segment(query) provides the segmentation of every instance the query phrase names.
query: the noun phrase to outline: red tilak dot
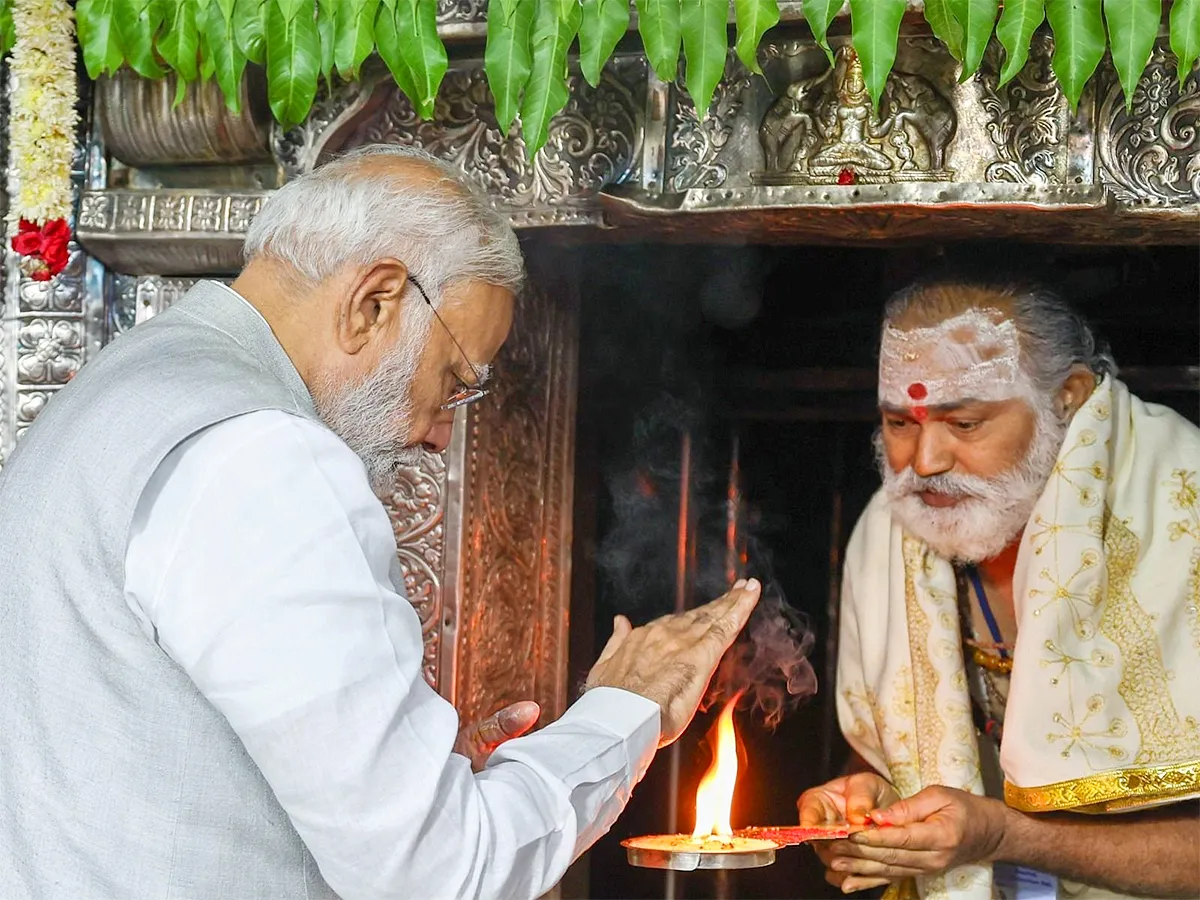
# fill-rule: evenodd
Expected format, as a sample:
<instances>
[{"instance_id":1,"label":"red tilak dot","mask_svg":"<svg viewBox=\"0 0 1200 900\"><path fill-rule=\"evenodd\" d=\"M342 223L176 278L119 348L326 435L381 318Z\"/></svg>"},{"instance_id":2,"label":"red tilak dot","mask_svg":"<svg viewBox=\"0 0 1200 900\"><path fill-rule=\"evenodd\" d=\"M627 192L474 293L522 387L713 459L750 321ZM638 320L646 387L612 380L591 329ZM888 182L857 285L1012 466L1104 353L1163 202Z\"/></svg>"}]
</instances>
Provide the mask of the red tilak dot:
<instances>
[{"instance_id":1,"label":"red tilak dot","mask_svg":"<svg viewBox=\"0 0 1200 900\"><path fill-rule=\"evenodd\" d=\"M908 395L913 399L919 401L925 399L928 394L927 387L922 383L918 382L910 385L907 391Z\"/></svg>"},{"instance_id":2,"label":"red tilak dot","mask_svg":"<svg viewBox=\"0 0 1200 900\"><path fill-rule=\"evenodd\" d=\"M923 406L915 406L912 411L913 418L918 422L922 422L926 421L928 414L927 408Z\"/></svg>"}]
</instances>

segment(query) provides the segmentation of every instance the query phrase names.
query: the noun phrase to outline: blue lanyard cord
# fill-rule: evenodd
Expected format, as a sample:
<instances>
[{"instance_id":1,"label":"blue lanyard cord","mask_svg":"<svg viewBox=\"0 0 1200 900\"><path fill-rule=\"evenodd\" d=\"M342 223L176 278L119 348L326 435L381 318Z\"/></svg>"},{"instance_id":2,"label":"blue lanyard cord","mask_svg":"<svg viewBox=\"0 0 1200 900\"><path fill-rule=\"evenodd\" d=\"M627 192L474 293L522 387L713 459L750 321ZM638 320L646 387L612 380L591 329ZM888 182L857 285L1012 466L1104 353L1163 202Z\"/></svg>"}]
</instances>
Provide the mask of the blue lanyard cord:
<instances>
[{"instance_id":1,"label":"blue lanyard cord","mask_svg":"<svg viewBox=\"0 0 1200 900\"><path fill-rule=\"evenodd\" d=\"M1003 643L1002 637L986 596L978 571L973 565L966 570L979 599L981 611L995 643L999 645ZM1001 658L1008 658L1008 652L998 645L998 651Z\"/></svg>"}]
</instances>

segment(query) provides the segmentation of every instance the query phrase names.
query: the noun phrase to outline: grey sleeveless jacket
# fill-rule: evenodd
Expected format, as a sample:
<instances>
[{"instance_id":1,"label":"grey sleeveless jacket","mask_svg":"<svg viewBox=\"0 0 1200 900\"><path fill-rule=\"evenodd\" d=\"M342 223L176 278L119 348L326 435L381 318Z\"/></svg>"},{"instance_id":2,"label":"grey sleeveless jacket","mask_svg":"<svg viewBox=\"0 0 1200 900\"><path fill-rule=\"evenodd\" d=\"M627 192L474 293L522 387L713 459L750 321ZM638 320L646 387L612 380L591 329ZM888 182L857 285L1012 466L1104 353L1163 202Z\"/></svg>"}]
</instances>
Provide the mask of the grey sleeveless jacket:
<instances>
[{"instance_id":1,"label":"grey sleeveless jacket","mask_svg":"<svg viewBox=\"0 0 1200 900\"><path fill-rule=\"evenodd\" d=\"M294 367L257 311L220 285L203 281L171 309L117 339L56 396L27 433L0 475L0 896L8 900L236 900L334 897L272 792L230 727L173 661L143 632L124 599L124 561L130 524L143 488L163 458L189 436L231 417L263 408L315 418L310 396Z\"/></svg>"}]
</instances>

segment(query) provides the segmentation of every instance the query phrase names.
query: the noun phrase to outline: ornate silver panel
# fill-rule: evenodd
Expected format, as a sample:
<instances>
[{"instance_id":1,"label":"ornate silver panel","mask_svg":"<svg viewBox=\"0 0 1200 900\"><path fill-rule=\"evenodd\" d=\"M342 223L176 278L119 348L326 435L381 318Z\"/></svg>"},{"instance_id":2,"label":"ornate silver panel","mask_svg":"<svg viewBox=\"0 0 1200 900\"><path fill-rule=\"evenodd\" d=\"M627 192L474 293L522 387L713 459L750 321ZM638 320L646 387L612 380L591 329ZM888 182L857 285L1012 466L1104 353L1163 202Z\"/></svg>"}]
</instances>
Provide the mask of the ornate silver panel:
<instances>
[{"instance_id":1,"label":"ornate silver panel","mask_svg":"<svg viewBox=\"0 0 1200 900\"><path fill-rule=\"evenodd\" d=\"M421 146L450 161L491 196L517 227L615 226L632 236L823 242L985 236L1158 243L1194 241L1199 213L1195 72L1181 91L1174 83L1165 39L1158 47L1129 115L1110 67L1089 87L1072 115L1050 67L1052 44L1047 34L1035 37L1026 68L1010 84L999 85L1000 49L991 45L979 72L963 84L946 48L918 27L905 24L879 112L866 103L856 62L844 36L832 39L839 55L833 67L808 35L781 27L759 51L763 77L750 74L732 54L709 111L701 118L680 83L660 83L640 55L622 54L611 62L596 90L573 75L569 104L551 125L548 144L530 161L518 131L500 133L480 59L458 59L447 74L431 122L422 122L377 62L366 68L363 81L322 92L307 123L270 137L273 157L286 178L308 170L333 153L372 140ZM179 276L235 270L246 225L272 186L261 172L227 167L176 166L171 174L124 171L84 193L78 235L84 246L116 270ZM184 122L153 126L165 135L196 121L197 112L164 112ZM469 5L444 8L445 15L472 17L479 10Z\"/></svg>"},{"instance_id":2,"label":"ornate silver panel","mask_svg":"<svg viewBox=\"0 0 1200 900\"><path fill-rule=\"evenodd\" d=\"M272 126L271 145L274 158L287 178L309 171L320 161L330 145L338 146L344 138L344 130L353 125L363 110L381 103L380 86L387 76L377 65L366 64L364 68L362 81L352 83L338 83L331 92L322 81L312 110L304 122L286 131L276 124Z\"/></svg>"},{"instance_id":3,"label":"ornate silver panel","mask_svg":"<svg viewBox=\"0 0 1200 900\"><path fill-rule=\"evenodd\" d=\"M1096 119L1096 146L1100 178L1121 202L1137 206L1148 206L1200 202L1200 71L1194 68L1181 87L1176 74L1176 62L1163 39L1154 49L1148 68L1134 93L1131 110L1126 111L1123 94L1114 73L1108 71L1098 88L1099 101Z\"/></svg>"},{"instance_id":4,"label":"ornate silver panel","mask_svg":"<svg viewBox=\"0 0 1200 900\"><path fill-rule=\"evenodd\" d=\"M512 701L535 698L542 706L546 722L560 716L569 701L566 679L577 352L577 285L570 262L549 251L531 258L531 286L520 300L513 332L497 361L496 392L474 409L466 442L461 501L464 511L457 616L447 619L448 644L456 651L454 702L466 719L476 719Z\"/></svg>"},{"instance_id":5,"label":"ornate silver panel","mask_svg":"<svg viewBox=\"0 0 1200 900\"><path fill-rule=\"evenodd\" d=\"M103 297L87 290L87 281L95 276L96 265L72 240L67 268L51 282L35 282L20 271L17 258L6 243L4 249L5 275L0 334L0 465L54 394L72 379L89 356L101 348L106 331ZM86 143L81 140L72 164L72 179L77 198L85 178ZM85 85L80 86L85 104L90 97ZM4 89L6 97L10 85L6 79Z\"/></svg>"},{"instance_id":6,"label":"ornate silver panel","mask_svg":"<svg viewBox=\"0 0 1200 900\"><path fill-rule=\"evenodd\" d=\"M673 85L671 106L670 133L666 155L668 162L667 189L672 192L680 192L695 188L710 188L722 186L729 176L728 163L718 161L739 124L744 125L742 113L746 93L752 87L752 75L731 52L727 59L725 76L716 88L712 104L703 119L698 115L695 105L683 89L683 76Z\"/></svg>"},{"instance_id":7,"label":"ornate silver panel","mask_svg":"<svg viewBox=\"0 0 1200 900\"><path fill-rule=\"evenodd\" d=\"M196 283L197 278L165 278L154 275L131 276L115 274L112 278L110 322L110 337L117 337L126 330L149 319L163 311L180 298ZM214 279L228 282L230 279Z\"/></svg>"},{"instance_id":8,"label":"ornate silver panel","mask_svg":"<svg viewBox=\"0 0 1200 900\"><path fill-rule=\"evenodd\" d=\"M1050 65L1052 42L1048 35L1036 36L1029 62L1013 81L1001 88L998 83L1002 59L998 43L990 45L979 78L980 100L987 114L986 129L994 148L995 159L987 165L983 176L987 182L1042 185L1062 183L1066 176L1066 160L1063 151L1064 136L1070 127L1068 112Z\"/></svg>"},{"instance_id":9,"label":"ornate silver panel","mask_svg":"<svg viewBox=\"0 0 1200 900\"><path fill-rule=\"evenodd\" d=\"M438 98L433 121L421 121L404 95L391 87L382 108L365 118L345 142L344 148L379 142L417 146L454 163L472 181L492 197L497 208L507 213L517 228L553 225L596 224L600 219L597 198L602 187L634 180L640 155L647 64L642 57L617 57L604 70L600 85L594 89L577 74L570 77L571 97L566 107L552 120L546 145L530 161L516 125L507 136L500 131L481 62L475 61L454 65L447 74Z\"/></svg>"},{"instance_id":10,"label":"ornate silver panel","mask_svg":"<svg viewBox=\"0 0 1200 900\"><path fill-rule=\"evenodd\" d=\"M442 669L443 618L450 610L445 591L447 572L453 570L445 556L448 492L454 489L445 454L424 453L419 464L404 467L398 474L396 483L385 501L395 533L406 595L415 608L421 622L424 645L423 673L430 684L447 696L453 683L454 669Z\"/></svg>"},{"instance_id":11,"label":"ornate silver panel","mask_svg":"<svg viewBox=\"0 0 1200 900\"><path fill-rule=\"evenodd\" d=\"M77 231L80 240L112 269L119 271L171 275L225 274L240 269L243 237L268 192L230 192L211 190L172 190L96 189L82 193Z\"/></svg>"},{"instance_id":12,"label":"ornate silver panel","mask_svg":"<svg viewBox=\"0 0 1200 900\"><path fill-rule=\"evenodd\" d=\"M1072 115L1051 70L1049 37L1035 37L1026 69L1010 84L999 86L1000 49L990 47L980 71L964 83L957 82L958 66L939 41L906 24L899 40L896 63L877 112L867 104L846 38L833 38L838 60L833 67L811 38L781 29L759 51L764 77L751 76L732 59L706 119L700 119L678 83L669 87L663 189L652 180L604 189L605 224L633 233L678 240L735 239L772 243L853 243L903 239L943 240L946 236L1045 239L1063 242L1194 243L1200 223L1195 72L1182 92L1171 90L1165 42L1159 46L1136 100L1142 113L1125 117L1115 76L1107 67ZM645 159L657 160L655 149L647 145Z\"/></svg>"},{"instance_id":13,"label":"ornate silver panel","mask_svg":"<svg viewBox=\"0 0 1200 900\"><path fill-rule=\"evenodd\" d=\"M837 60L834 67L811 38L782 35L759 48L763 78L751 76L731 55L726 77L705 120L698 123L693 106L677 84L672 91L672 129L668 139L669 190L682 191L761 185L835 184L844 171L857 184L884 184L895 187L885 193L901 198L905 185L935 183L984 184L994 180L988 170L998 156L994 135L1003 142L1014 123L997 123L1005 107L1016 107L1010 118L1025 119L1029 107L1021 105L1021 89L996 90L994 70L988 66L964 85L957 82L957 65L942 44L922 33L902 34L895 64L878 111L871 109L857 59L845 38L832 40ZM1036 81L1042 68L1048 71L1048 45L1038 42L1023 79ZM1065 127L1066 103L1055 83L1044 95L1044 103ZM1049 153L1061 156L1059 172L1065 172L1065 149L1060 140Z\"/></svg>"}]
</instances>

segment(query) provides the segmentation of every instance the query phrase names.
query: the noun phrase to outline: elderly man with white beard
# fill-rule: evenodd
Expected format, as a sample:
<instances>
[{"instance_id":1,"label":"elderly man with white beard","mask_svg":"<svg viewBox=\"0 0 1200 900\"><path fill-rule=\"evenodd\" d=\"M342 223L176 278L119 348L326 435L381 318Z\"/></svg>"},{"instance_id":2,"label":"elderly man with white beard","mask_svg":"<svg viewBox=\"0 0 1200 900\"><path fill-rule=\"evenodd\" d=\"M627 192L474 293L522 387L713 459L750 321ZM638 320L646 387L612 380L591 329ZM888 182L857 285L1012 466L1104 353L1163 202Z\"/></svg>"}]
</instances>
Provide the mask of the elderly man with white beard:
<instances>
[{"instance_id":1,"label":"elderly man with white beard","mask_svg":"<svg viewBox=\"0 0 1200 900\"><path fill-rule=\"evenodd\" d=\"M490 364L507 336L524 266L513 230L445 166L416 151L372 146L291 182L268 199L246 238L247 266L231 287L204 281L171 309L111 344L40 415L0 474L0 894L7 900L238 900L537 897L613 823L658 748L676 739L693 715L716 665L758 602L759 585L741 582L714 603L634 629L622 616L587 680L588 691L558 720L483 757L502 737L529 729L537 704L518 704L456 747L457 713L422 679L422 628L404 593L390 520L372 488L385 489L421 446L440 451L450 439L454 409L486 395Z\"/></svg>"},{"instance_id":2,"label":"elderly man with white beard","mask_svg":"<svg viewBox=\"0 0 1200 900\"><path fill-rule=\"evenodd\" d=\"M840 725L854 752L846 776L805 792L799 800L801 824L848 823L865 829L817 848L830 882L848 892L890 884L887 895L961 900L1200 896L1200 681L1200 481L1200 431L1175 413L1131 396L1085 322L1058 297L1041 288L944 281L915 285L887 304L880 346L878 459L884 485L860 518L846 554L840 624L837 700Z\"/></svg>"}]
</instances>

